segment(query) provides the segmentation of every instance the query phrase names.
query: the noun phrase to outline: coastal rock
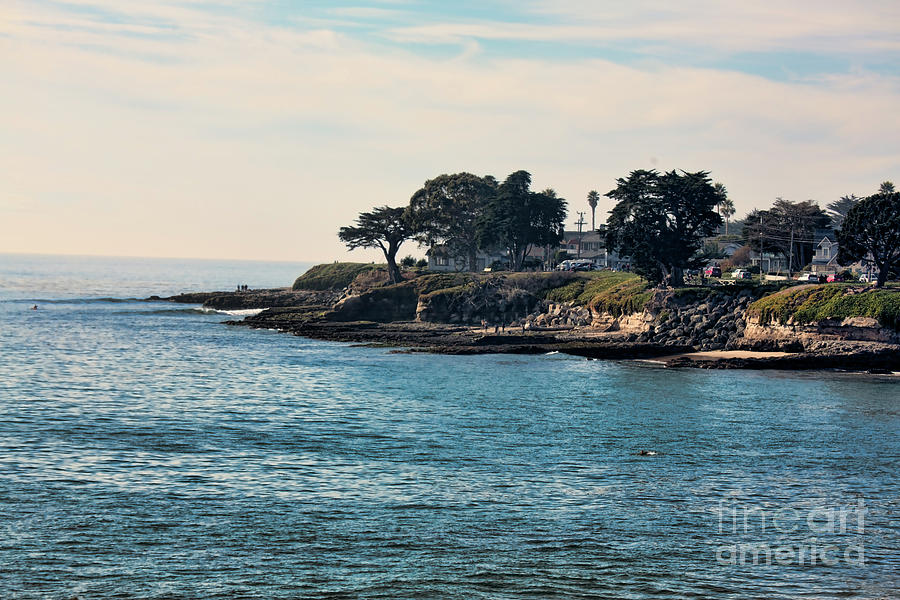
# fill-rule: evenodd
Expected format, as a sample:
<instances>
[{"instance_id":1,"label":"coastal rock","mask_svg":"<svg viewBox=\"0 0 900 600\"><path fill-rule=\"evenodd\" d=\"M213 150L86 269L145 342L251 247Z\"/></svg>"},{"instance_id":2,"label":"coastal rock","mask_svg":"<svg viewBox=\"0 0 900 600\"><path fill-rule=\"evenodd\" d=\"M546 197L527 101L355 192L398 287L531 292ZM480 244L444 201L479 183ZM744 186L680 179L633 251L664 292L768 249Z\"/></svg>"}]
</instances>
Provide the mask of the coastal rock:
<instances>
[{"instance_id":1,"label":"coastal rock","mask_svg":"<svg viewBox=\"0 0 900 600\"><path fill-rule=\"evenodd\" d=\"M163 298L156 296L146 299L154 301L166 301L178 303L201 304L206 308L211 308L217 310L236 310L313 305L329 306L339 297L339 293L331 291L294 291L288 288L274 288L267 289L227 292L211 292L189 293Z\"/></svg>"},{"instance_id":2,"label":"coastal rock","mask_svg":"<svg viewBox=\"0 0 900 600\"><path fill-rule=\"evenodd\" d=\"M327 320L338 321L359 321L363 320L387 323L387 322L412 320L416 315L418 296L414 283L409 282L393 285L373 288L357 295L347 296L335 305L332 311L326 315Z\"/></svg>"}]
</instances>

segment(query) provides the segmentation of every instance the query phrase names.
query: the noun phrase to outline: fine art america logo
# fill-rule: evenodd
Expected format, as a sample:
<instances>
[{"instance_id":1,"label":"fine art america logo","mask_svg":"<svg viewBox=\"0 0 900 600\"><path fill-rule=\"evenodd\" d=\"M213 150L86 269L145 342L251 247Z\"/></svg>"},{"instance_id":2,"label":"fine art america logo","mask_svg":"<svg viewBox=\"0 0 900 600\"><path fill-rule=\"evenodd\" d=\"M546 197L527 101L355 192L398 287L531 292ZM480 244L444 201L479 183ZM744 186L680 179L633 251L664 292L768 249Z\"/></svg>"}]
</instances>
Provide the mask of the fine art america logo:
<instances>
[{"instance_id":1,"label":"fine art america logo","mask_svg":"<svg viewBox=\"0 0 900 600\"><path fill-rule=\"evenodd\" d=\"M864 533L867 509L863 500L859 499L855 506L851 505L811 508L787 506L774 509L721 501L716 512L718 516L718 534L730 537L733 542L720 544L716 549L716 560L721 565L765 565L834 566L840 564L865 566L865 550L861 541Z\"/></svg>"}]
</instances>

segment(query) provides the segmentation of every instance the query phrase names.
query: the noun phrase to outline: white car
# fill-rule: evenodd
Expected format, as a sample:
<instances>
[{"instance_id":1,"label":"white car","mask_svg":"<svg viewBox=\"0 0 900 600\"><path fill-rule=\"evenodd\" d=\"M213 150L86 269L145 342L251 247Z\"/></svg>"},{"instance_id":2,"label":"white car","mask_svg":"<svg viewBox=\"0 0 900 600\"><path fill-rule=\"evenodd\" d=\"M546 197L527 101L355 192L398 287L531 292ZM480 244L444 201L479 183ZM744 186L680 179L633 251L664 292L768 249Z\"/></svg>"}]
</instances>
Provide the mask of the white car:
<instances>
[{"instance_id":1,"label":"white car","mask_svg":"<svg viewBox=\"0 0 900 600\"><path fill-rule=\"evenodd\" d=\"M877 275L863 273L865 274L860 275L859 280L860 282L867 283L871 283L877 281Z\"/></svg>"},{"instance_id":2,"label":"white car","mask_svg":"<svg viewBox=\"0 0 900 600\"><path fill-rule=\"evenodd\" d=\"M804 273L799 276L798 281L802 282L815 283L820 283L820 277L815 273Z\"/></svg>"}]
</instances>

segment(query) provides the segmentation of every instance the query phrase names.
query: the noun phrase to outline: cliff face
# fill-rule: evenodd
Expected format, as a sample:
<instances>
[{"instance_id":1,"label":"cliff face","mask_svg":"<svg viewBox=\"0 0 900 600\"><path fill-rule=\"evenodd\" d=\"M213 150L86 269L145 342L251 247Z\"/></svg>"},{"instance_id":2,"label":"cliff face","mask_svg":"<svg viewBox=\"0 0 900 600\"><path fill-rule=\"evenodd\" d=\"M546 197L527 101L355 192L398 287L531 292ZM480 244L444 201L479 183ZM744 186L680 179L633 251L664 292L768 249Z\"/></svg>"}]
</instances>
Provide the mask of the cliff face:
<instances>
[{"instance_id":1,"label":"cliff face","mask_svg":"<svg viewBox=\"0 0 900 600\"><path fill-rule=\"evenodd\" d=\"M751 302L751 292L741 291L732 295L722 294L711 294L699 300L678 297L666 292L658 292L642 312L618 315L595 311L593 315L592 328L604 332L621 334L628 341L676 346L690 346L703 350L738 349L746 325L743 319L745 307Z\"/></svg>"},{"instance_id":2,"label":"cliff face","mask_svg":"<svg viewBox=\"0 0 900 600\"><path fill-rule=\"evenodd\" d=\"M763 342L780 342L790 340L797 340L805 347L823 341L840 340L900 344L900 333L884 327L876 319L868 317L854 317L843 319L828 319L812 323L762 324L759 317L747 315L744 336L748 343Z\"/></svg>"},{"instance_id":3,"label":"cliff face","mask_svg":"<svg viewBox=\"0 0 900 600\"><path fill-rule=\"evenodd\" d=\"M698 350L742 350L806 352L832 351L859 348L869 345L900 345L900 332L883 326L877 319L869 317L851 317L843 319L825 319L810 323L797 323L791 320L784 324L763 321L760 316L747 310L753 298L750 294L741 293L735 296L713 296L697 304L657 303L642 312L615 316L608 313L593 314L592 328L604 332L619 334L629 341L677 346L691 346Z\"/></svg>"},{"instance_id":4,"label":"cliff face","mask_svg":"<svg viewBox=\"0 0 900 600\"><path fill-rule=\"evenodd\" d=\"M367 321L382 322L407 321L415 318L418 295L415 285L411 282L373 288L362 293L346 296L334 305L333 310L326 315L327 320L338 321Z\"/></svg>"},{"instance_id":5,"label":"cliff face","mask_svg":"<svg viewBox=\"0 0 900 600\"><path fill-rule=\"evenodd\" d=\"M521 336L533 340L545 334L592 344L697 350L777 350L822 356L882 352L897 356L900 345L900 288L874 290L858 285L731 285L657 290L635 275L627 273L438 273L404 272L405 282L391 285L384 271L368 268L356 274L350 284L338 290L259 290L250 292L194 294L171 298L175 301L204 303L212 308L272 308L253 318L255 324L289 328L294 321L308 328L314 322L353 327L406 324L423 329L459 326L459 331L469 332L483 322L522 329ZM336 267L318 273L323 277Z\"/></svg>"},{"instance_id":6,"label":"cliff face","mask_svg":"<svg viewBox=\"0 0 900 600\"><path fill-rule=\"evenodd\" d=\"M576 337L580 331L587 336L602 334L615 341L682 348L689 347L702 351L729 350L772 350L794 352L836 350L838 342L900 344L900 334L869 317L826 319L804 324L790 321L783 325L769 315L764 321L756 307L782 295L796 293L792 288L773 294L771 289L750 287L715 289L647 290L643 288L609 288L621 298L613 305L619 314L604 310L610 303L595 302L585 306L573 302L552 302L541 298L540 292L529 291L504 278L488 278L445 282L429 290L425 278L391 286L371 288L360 293L351 290L326 317L330 320L391 322L415 320L422 323L476 325L483 319L490 324L502 324L534 331L568 330ZM634 303L628 301L628 294L650 295L640 302L641 310L626 312Z\"/></svg>"}]
</instances>

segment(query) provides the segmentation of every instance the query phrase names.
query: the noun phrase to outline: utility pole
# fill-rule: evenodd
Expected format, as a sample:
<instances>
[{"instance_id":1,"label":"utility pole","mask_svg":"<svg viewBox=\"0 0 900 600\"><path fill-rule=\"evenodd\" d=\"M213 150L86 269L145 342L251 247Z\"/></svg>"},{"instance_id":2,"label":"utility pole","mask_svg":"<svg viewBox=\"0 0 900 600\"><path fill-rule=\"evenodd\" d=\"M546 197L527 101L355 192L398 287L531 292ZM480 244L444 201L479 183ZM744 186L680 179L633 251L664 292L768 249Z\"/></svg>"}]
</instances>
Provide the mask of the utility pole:
<instances>
[{"instance_id":1,"label":"utility pole","mask_svg":"<svg viewBox=\"0 0 900 600\"><path fill-rule=\"evenodd\" d=\"M763 280L762 266L763 260L763 219L761 211L758 218L760 218L759 225L759 266L761 271L761 275L760 279ZM766 274L770 271L770 266L771 265L767 264Z\"/></svg>"},{"instance_id":2,"label":"utility pole","mask_svg":"<svg viewBox=\"0 0 900 600\"><path fill-rule=\"evenodd\" d=\"M793 244L794 236L794 227L793 222L791 226L790 237L789 262L788 269L788 277L789 281L792 277L793 257L793 252L794 248Z\"/></svg>"},{"instance_id":3,"label":"utility pole","mask_svg":"<svg viewBox=\"0 0 900 600\"><path fill-rule=\"evenodd\" d=\"M578 227L578 234L579 236L577 252L577 258L581 259L582 239L582 228L586 223L584 220L584 212L578 210L579 220L575 223Z\"/></svg>"}]
</instances>

